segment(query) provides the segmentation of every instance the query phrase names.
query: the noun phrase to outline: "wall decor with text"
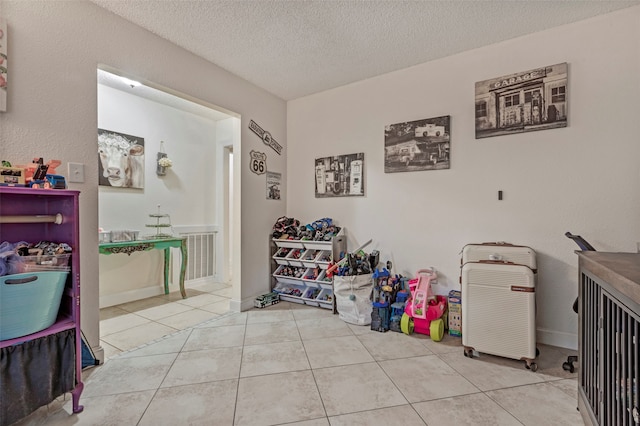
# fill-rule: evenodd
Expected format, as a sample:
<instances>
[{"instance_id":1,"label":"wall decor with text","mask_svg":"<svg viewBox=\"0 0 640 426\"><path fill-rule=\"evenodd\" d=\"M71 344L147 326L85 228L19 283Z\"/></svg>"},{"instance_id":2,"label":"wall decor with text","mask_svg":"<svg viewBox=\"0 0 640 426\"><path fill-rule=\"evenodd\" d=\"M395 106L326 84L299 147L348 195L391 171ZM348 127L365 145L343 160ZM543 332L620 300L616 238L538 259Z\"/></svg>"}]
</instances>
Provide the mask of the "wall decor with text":
<instances>
[{"instance_id":1,"label":"wall decor with text","mask_svg":"<svg viewBox=\"0 0 640 426\"><path fill-rule=\"evenodd\" d=\"M475 85L475 119L476 139L540 130L567 127L567 111L568 107L567 92L568 82L567 63L560 63L478 82Z\"/></svg>"}]
</instances>

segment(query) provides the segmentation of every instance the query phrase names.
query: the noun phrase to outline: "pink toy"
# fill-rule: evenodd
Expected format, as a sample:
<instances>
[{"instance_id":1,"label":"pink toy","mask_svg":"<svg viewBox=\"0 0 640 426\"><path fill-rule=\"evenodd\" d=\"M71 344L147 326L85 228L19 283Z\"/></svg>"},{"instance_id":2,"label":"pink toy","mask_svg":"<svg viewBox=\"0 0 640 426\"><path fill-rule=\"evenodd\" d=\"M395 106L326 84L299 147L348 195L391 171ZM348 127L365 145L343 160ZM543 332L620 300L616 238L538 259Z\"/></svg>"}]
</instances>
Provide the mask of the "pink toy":
<instances>
[{"instance_id":1,"label":"pink toy","mask_svg":"<svg viewBox=\"0 0 640 426\"><path fill-rule=\"evenodd\" d=\"M412 292L412 317L415 319L427 319L427 310L429 302L435 299L435 297L431 288L431 281L437 279L437 274L434 269L423 269L416 272L417 279L417 283L415 284L415 288ZM411 290L411 280L409 284Z\"/></svg>"},{"instance_id":2,"label":"pink toy","mask_svg":"<svg viewBox=\"0 0 640 426\"><path fill-rule=\"evenodd\" d=\"M447 301L446 296L434 295L430 285L436 282L437 276L435 269L426 269L420 270L416 273L417 278L410 280L409 285L411 296L408 301L405 308L405 313L412 318L414 326L413 331L420 334L431 335L431 322L437 320L443 316L447 307ZM441 335L438 340L442 339Z\"/></svg>"}]
</instances>

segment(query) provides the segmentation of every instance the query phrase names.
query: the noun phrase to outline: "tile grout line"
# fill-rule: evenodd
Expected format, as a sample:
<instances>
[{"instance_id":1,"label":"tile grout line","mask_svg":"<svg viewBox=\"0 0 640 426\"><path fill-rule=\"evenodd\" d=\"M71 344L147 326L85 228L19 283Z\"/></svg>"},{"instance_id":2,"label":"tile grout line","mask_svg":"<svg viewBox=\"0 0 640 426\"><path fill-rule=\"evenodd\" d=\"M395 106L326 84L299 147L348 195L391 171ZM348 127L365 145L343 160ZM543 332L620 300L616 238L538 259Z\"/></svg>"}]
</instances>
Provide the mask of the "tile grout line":
<instances>
[{"instance_id":1,"label":"tile grout line","mask_svg":"<svg viewBox=\"0 0 640 426\"><path fill-rule=\"evenodd\" d=\"M315 386L317 392L325 415L324 418L330 423L326 407L325 402L320 391L315 372L308 354L307 349L302 338L302 334L298 326L298 321L293 313L293 311L290 306L290 311L296 326L296 330L300 339L301 344L307 360L309 367Z\"/></svg>"},{"instance_id":2,"label":"tile grout line","mask_svg":"<svg viewBox=\"0 0 640 426\"><path fill-rule=\"evenodd\" d=\"M552 386L562 391L558 386L554 386L554 383L563 380L575 380L575 378L569 377L558 377L552 376L548 379L542 379L542 382L529 383L484 391L480 389L465 376L446 360L453 351L449 352L436 353L423 343L426 353L421 355L407 357L401 359L407 359L435 355L446 365L470 383L478 392L464 394L446 397L425 401L417 401L416 403L428 402L461 397L469 395L483 394L512 417L520 424L523 424L515 415L505 408L497 401L492 398L486 393L491 392L517 388L548 383ZM151 403L157 395L162 385L166 380L167 376L183 350L191 334L195 328L208 323L213 323L238 314L229 312L228 313L192 326L184 330L180 330L133 349L127 351L117 355L117 357L123 354L128 353L165 339L187 330L189 334L183 343L162 380L155 390L150 400L137 423L139 424L146 413ZM291 317L294 321L298 338L302 345L303 350L313 378L315 386L324 410L325 416L317 419L324 418L329 419L323 398L317 382L316 372L311 363L308 352L299 327L299 321L305 321L304 316L299 320L294 313L295 310L290 303L286 310L290 313ZM379 360L374 356L369 348L363 343L362 338L367 333L358 334L349 326L349 336L355 336L357 341L363 346L372 359L389 379L404 398L406 402L426 425L426 420L422 418L416 410L413 403L409 402L407 398L379 363L390 360L385 359ZM240 366L238 373L233 418L234 425L238 413L239 387L242 371L242 361L247 340L250 311L248 311L244 319L244 328L240 359ZM342 415L360 413L379 410L392 407L382 407L369 410L363 410L352 413L338 414ZM267 376L281 373L271 373L269 374L260 374L252 377ZM346 364L345 366L372 363L370 362L361 362L354 364ZM228 327L232 325L228 324L220 327ZM405 404L400 404L396 406L405 406ZM215 382L219 380L213 380L209 382ZM192 307L192 310L198 308ZM503 365L495 364L501 367ZM309 319L317 319L315 318L306 318ZM331 367L322 367L325 368L333 368ZM295 370L298 371L306 371L304 370ZM290 320L280 321L285 322Z\"/></svg>"},{"instance_id":3,"label":"tile grout line","mask_svg":"<svg viewBox=\"0 0 640 426\"><path fill-rule=\"evenodd\" d=\"M165 337L174 335L178 332L194 328L210 320L207 320L189 327L181 328L179 329L159 322L158 320L171 317L183 313L192 311L199 308L184 304L180 304L183 306L188 306L192 309L175 314L170 315L166 317L155 319L150 319L138 314L139 311L164 306L171 303L179 303L179 301L174 301L168 300L163 297L165 295L159 295L148 298L153 299L157 298L163 300L165 303L156 306L152 306L140 309L134 311L130 311L121 307L123 304L111 306L103 309L113 308L117 308L127 313L125 315L130 314L145 320L147 322L105 335L100 335L100 340L102 340L109 345L119 350L121 352L106 359L105 362L110 359L115 358L122 354L130 352L160 340ZM161 337L129 349L124 350L102 338L108 337L114 334L124 332L149 323L154 323L161 326L171 328L175 331ZM223 317L230 312L219 314L203 310L200 310L217 316L210 319L212 320ZM196 297L200 295L213 294L209 292L203 292L195 296ZM113 318L107 318L109 319L99 321L101 322ZM218 297L223 297L218 295L214 295Z\"/></svg>"},{"instance_id":4,"label":"tile grout line","mask_svg":"<svg viewBox=\"0 0 640 426\"><path fill-rule=\"evenodd\" d=\"M249 315L247 312L244 324L243 343L242 344L240 356L240 365L238 371L238 375L236 383L236 392L232 421L231 425L235 425L236 421L236 417L238 405L239 394L239 390L241 377L243 360L244 352L244 345L246 338Z\"/></svg>"}]
</instances>

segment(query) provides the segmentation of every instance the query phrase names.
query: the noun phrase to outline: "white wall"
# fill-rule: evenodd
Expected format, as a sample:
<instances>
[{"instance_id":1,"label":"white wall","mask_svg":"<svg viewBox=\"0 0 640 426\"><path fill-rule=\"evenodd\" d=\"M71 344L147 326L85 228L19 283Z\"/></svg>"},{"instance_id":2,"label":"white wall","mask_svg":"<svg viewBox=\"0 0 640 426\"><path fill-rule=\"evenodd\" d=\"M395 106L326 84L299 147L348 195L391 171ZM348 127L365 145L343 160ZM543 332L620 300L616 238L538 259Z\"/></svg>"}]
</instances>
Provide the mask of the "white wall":
<instances>
[{"instance_id":1,"label":"white wall","mask_svg":"<svg viewBox=\"0 0 640 426\"><path fill-rule=\"evenodd\" d=\"M105 229L135 229L145 233L154 233L154 229L145 228L150 219L147 214L157 213L157 204L161 205L160 212L170 214L173 225L199 225L216 223L216 176L214 172L216 161L216 122L197 115L151 101L102 85L98 85L98 127L145 138L145 168L144 189L99 186L99 225ZM164 141L164 150L174 163L163 176L156 175L156 161L160 146L160 141Z\"/></svg>"},{"instance_id":2,"label":"white wall","mask_svg":"<svg viewBox=\"0 0 640 426\"><path fill-rule=\"evenodd\" d=\"M419 268L433 266L440 272L437 294L458 288L460 253L464 244L491 241L505 241L530 246L537 251L539 267L537 294L539 341L566 347L577 347L577 316L571 309L577 290L577 246L563 235L566 230L581 234L601 251L635 251L640 237L640 119L640 6L600 17L485 47L289 102L287 126L289 139L287 213L305 222L329 215L346 227L350 250L373 237L369 250L380 249L384 260L392 259L396 272L411 275ZM474 140L474 83L478 81L563 62L569 65L569 119L567 128ZM451 166L450 170L384 174L384 125L444 115L451 115ZM365 197L314 199L314 157L365 152ZM497 191L504 191L504 201L497 201Z\"/></svg>"},{"instance_id":3,"label":"white wall","mask_svg":"<svg viewBox=\"0 0 640 426\"><path fill-rule=\"evenodd\" d=\"M247 127L252 118L270 132L286 148L286 102L202 59L86 1L40 2L0 0L0 12L7 22L9 37L9 90L7 112L0 114L0 157L19 164L36 156L61 159L63 163L59 170L65 174L68 162L84 163L86 181L81 184L69 184L70 188L82 191L80 198L82 317L82 327L91 345L99 352L98 267L98 171L95 147L97 120L96 70L101 63L126 73L237 113L241 115L241 150L234 155L236 177L233 182L243 195L234 200L240 218L234 224L237 240L243 242L234 246L239 253L235 258L234 287L231 305L236 308L269 289L269 244L268 231L276 218L285 214L285 202L267 201L265 195L265 177L253 175L249 170L249 151L253 149L266 152L268 148ZM269 152L269 168L285 172L286 149L281 156Z\"/></svg>"},{"instance_id":4,"label":"white wall","mask_svg":"<svg viewBox=\"0 0 640 426\"><path fill-rule=\"evenodd\" d=\"M157 229L145 226L156 223L156 219L147 215L158 212L158 204L161 213L170 215L171 224L175 226L220 225L216 200L223 198L217 195L218 188L215 170L222 165L222 158L216 158L216 121L99 84L98 89L98 128L143 137L145 152L144 189L122 188L99 186L99 226L106 230L139 230L141 235L153 235ZM100 256L100 308L163 293L163 257L161 251L150 251L128 256ZM160 141L164 141L164 150L174 163L162 177L156 174L157 153L160 149ZM172 290L177 292L177 282L173 283ZM168 230L160 228L161 233Z\"/></svg>"}]
</instances>

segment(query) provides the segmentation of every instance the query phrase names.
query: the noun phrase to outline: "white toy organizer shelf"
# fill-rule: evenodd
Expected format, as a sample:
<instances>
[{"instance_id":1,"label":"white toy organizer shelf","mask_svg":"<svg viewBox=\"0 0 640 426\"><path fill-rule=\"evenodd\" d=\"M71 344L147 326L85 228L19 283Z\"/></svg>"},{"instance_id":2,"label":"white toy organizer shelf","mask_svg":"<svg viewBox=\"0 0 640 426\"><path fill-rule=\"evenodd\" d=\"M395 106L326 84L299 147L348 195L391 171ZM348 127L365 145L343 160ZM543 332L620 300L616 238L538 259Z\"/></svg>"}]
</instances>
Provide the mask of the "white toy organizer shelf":
<instances>
[{"instance_id":1,"label":"white toy organizer shelf","mask_svg":"<svg viewBox=\"0 0 640 426\"><path fill-rule=\"evenodd\" d=\"M326 277L326 271L332 261L338 260L341 253L346 253L346 237L342 228L335 237L327 241L273 239L275 252L272 257L273 261L273 290L279 292L281 300L329 309L334 309L333 280Z\"/></svg>"}]
</instances>

